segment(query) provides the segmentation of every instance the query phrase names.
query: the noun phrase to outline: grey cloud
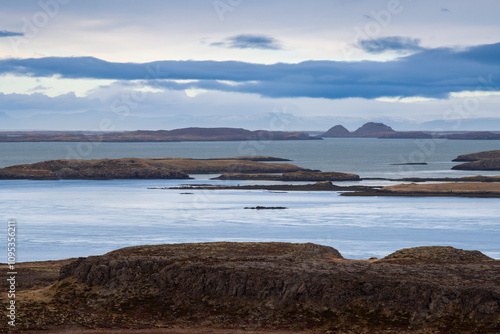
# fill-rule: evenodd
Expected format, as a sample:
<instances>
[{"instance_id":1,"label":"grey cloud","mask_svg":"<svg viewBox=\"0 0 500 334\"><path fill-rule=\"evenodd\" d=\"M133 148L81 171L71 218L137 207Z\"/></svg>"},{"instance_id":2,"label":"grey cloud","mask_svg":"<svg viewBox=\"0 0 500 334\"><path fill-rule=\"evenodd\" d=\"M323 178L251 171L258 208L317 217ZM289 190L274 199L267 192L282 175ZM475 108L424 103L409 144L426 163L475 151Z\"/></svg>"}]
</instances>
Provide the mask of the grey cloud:
<instances>
[{"instance_id":1,"label":"grey cloud","mask_svg":"<svg viewBox=\"0 0 500 334\"><path fill-rule=\"evenodd\" d=\"M396 36L391 36L389 37L384 37L376 39L364 40L359 41L357 46L367 52L375 54L380 53L387 51L394 51L402 53L421 51L426 49L420 46L420 39L415 39L406 37Z\"/></svg>"},{"instance_id":2,"label":"grey cloud","mask_svg":"<svg viewBox=\"0 0 500 334\"><path fill-rule=\"evenodd\" d=\"M3 37L11 37L20 36L24 36L24 33L15 32L3 30L0 30L0 38Z\"/></svg>"},{"instance_id":3,"label":"grey cloud","mask_svg":"<svg viewBox=\"0 0 500 334\"><path fill-rule=\"evenodd\" d=\"M18 59L8 59L0 60L0 73L9 73L39 77L58 75L65 78L87 78L129 80L144 80L148 85L175 90L197 88L228 92L248 93L275 98L286 97L304 97L334 99L357 97L371 99L382 97L423 97L444 98L453 92L481 90L500 90L498 79L500 75L500 43L488 45L482 45L462 50L443 48L423 50L415 54L385 62L369 61L352 62L332 61L309 61L293 64L280 63L267 65L232 61L160 61L148 63L113 63L89 57ZM194 80L187 84L164 80ZM235 81L237 85L228 84L223 81Z\"/></svg>"},{"instance_id":4,"label":"grey cloud","mask_svg":"<svg viewBox=\"0 0 500 334\"><path fill-rule=\"evenodd\" d=\"M279 50L283 48L277 39L268 36L262 35L241 34L241 35L232 36L220 42L216 42L209 44L212 46L231 48L246 49L256 49L275 50Z\"/></svg>"}]
</instances>

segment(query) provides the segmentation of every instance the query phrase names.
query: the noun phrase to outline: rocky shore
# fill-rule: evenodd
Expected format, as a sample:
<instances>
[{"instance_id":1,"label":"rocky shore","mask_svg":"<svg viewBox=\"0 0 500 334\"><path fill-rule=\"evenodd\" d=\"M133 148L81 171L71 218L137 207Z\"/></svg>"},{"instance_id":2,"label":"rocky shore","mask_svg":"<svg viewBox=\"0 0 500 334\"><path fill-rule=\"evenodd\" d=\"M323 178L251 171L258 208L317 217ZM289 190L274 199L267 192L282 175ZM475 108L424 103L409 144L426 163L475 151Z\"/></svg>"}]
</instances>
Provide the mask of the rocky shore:
<instances>
[{"instance_id":1,"label":"rocky shore","mask_svg":"<svg viewBox=\"0 0 500 334\"><path fill-rule=\"evenodd\" d=\"M157 190L165 190L169 189L180 190L258 190L281 191L350 191L369 192L380 187L362 186L341 186L335 185L330 181L321 181L309 184L290 184L244 185L224 185L202 184L197 184L183 185L179 187L152 187L148 189Z\"/></svg>"},{"instance_id":2,"label":"rocky shore","mask_svg":"<svg viewBox=\"0 0 500 334\"><path fill-rule=\"evenodd\" d=\"M380 260L347 260L334 248L313 244L267 243L217 243L141 246L125 248L104 255L56 262L39 262L34 269L19 276L18 299L20 303L17 331L50 329L52 333L61 328L114 328L119 329L148 328L225 328L235 330L258 330L262 332L280 329L290 332L307 329L322 333L493 333L500 331L500 261L491 259L478 251L468 251L447 247L420 247L398 251ZM1 332L9 332L4 316L0 326ZM20 271L25 266L33 268L33 263L19 264ZM3 307L7 297L1 295Z\"/></svg>"}]
</instances>

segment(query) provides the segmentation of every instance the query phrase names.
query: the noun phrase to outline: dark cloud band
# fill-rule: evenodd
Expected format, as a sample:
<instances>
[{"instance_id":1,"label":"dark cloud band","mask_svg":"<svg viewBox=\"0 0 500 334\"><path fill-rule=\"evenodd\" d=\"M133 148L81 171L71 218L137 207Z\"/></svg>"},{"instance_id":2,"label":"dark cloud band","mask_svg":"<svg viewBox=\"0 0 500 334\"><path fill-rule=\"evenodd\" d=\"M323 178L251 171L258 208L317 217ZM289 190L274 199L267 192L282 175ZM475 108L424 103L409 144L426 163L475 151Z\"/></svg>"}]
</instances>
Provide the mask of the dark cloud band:
<instances>
[{"instance_id":1,"label":"dark cloud band","mask_svg":"<svg viewBox=\"0 0 500 334\"><path fill-rule=\"evenodd\" d=\"M216 42L209 44L212 46L224 47L228 48L249 49L279 50L282 49L281 44L274 38L267 36L261 35L257 35L243 34L230 37L220 42Z\"/></svg>"},{"instance_id":2,"label":"dark cloud band","mask_svg":"<svg viewBox=\"0 0 500 334\"><path fill-rule=\"evenodd\" d=\"M14 32L10 31L0 30L0 38L3 37L9 37L24 36L24 33Z\"/></svg>"},{"instance_id":3,"label":"dark cloud band","mask_svg":"<svg viewBox=\"0 0 500 334\"><path fill-rule=\"evenodd\" d=\"M400 53L410 53L425 50L425 48L421 47L419 39L414 39L406 37L396 36L390 36L376 39L364 40L359 41L357 46L367 52L376 54L381 53L388 51L394 51Z\"/></svg>"},{"instance_id":4,"label":"dark cloud band","mask_svg":"<svg viewBox=\"0 0 500 334\"><path fill-rule=\"evenodd\" d=\"M8 59L0 60L0 73L9 73L39 77L58 75L65 78L87 78L129 80L143 80L153 86L174 89L200 88L230 92L251 93L269 97L305 97L335 99L354 97L368 98L389 97L428 97L443 98L454 92L481 90L500 90L498 79L500 75L500 43L473 47L465 50L458 50L444 48L423 50L419 53L385 62L366 61L354 62L330 61L310 61L293 64L285 64L281 63L269 65L229 61L222 62L210 61L160 61L142 64L134 63L113 63L90 57L22 59ZM164 80L195 80L188 83L180 83ZM239 84L228 84L223 81L233 81Z\"/></svg>"}]
</instances>

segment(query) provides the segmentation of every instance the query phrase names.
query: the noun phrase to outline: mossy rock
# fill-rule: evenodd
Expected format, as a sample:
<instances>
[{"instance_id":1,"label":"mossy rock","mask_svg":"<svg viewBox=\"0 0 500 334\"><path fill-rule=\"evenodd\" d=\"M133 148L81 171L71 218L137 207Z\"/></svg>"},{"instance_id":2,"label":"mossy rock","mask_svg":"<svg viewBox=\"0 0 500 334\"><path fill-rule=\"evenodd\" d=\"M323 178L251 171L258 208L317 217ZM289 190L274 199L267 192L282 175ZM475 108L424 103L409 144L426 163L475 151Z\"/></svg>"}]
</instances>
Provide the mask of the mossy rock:
<instances>
[{"instance_id":1,"label":"mossy rock","mask_svg":"<svg viewBox=\"0 0 500 334\"><path fill-rule=\"evenodd\" d=\"M114 257L131 256L159 256L166 257L195 258L253 258L290 256L296 259L343 259L342 255L334 248L310 243L301 244L297 243L273 242L211 242L207 243L170 244L158 245L150 245L129 247L116 250L105 255Z\"/></svg>"},{"instance_id":2,"label":"mossy rock","mask_svg":"<svg viewBox=\"0 0 500 334\"><path fill-rule=\"evenodd\" d=\"M381 259L380 262L405 263L475 263L495 260L476 250L469 251L469 250L458 249L450 246L421 246L423 247L408 248L399 250Z\"/></svg>"}]
</instances>

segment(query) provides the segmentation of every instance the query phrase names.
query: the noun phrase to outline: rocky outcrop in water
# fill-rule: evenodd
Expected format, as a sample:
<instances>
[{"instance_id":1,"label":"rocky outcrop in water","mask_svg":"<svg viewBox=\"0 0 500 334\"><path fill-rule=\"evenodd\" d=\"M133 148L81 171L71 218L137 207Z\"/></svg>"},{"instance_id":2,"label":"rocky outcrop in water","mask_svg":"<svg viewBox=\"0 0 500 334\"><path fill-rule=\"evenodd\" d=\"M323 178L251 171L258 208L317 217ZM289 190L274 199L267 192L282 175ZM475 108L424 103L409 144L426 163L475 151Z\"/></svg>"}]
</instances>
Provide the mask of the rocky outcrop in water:
<instances>
[{"instance_id":1,"label":"rocky outcrop in water","mask_svg":"<svg viewBox=\"0 0 500 334\"><path fill-rule=\"evenodd\" d=\"M0 179L185 179L190 178L188 174L231 173L279 173L301 171L310 171L291 164L285 163L259 162L266 157L256 157L257 161L246 156L241 159L235 158L219 159L155 158L148 159L138 158L106 159L84 160L52 160L32 164L12 166L0 169ZM269 156L267 162L276 159Z\"/></svg>"},{"instance_id":2,"label":"rocky outcrop in water","mask_svg":"<svg viewBox=\"0 0 500 334\"><path fill-rule=\"evenodd\" d=\"M287 181L318 181L316 182L325 181L355 181L360 180L359 175L350 173L334 172L305 171L304 171L299 171L295 172L288 172L280 175L276 174L270 174L238 173L225 173L212 179L221 180L264 180Z\"/></svg>"},{"instance_id":3,"label":"rocky outcrop in water","mask_svg":"<svg viewBox=\"0 0 500 334\"><path fill-rule=\"evenodd\" d=\"M300 171L298 172L293 172L283 173L281 180L284 181L355 181L360 180L359 175L350 173L334 172L308 172Z\"/></svg>"},{"instance_id":4,"label":"rocky outcrop in water","mask_svg":"<svg viewBox=\"0 0 500 334\"><path fill-rule=\"evenodd\" d=\"M500 158L492 158L488 159L483 159L476 161L465 163L458 165L452 167L452 169L459 170L488 170L495 171L500 170Z\"/></svg>"},{"instance_id":5,"label":"rocky outcrop in water","mask_svg":"<svg viewBox=\"0 0 500 334\"><path fill-rule=\"evenodd\" d=\"M165 166L156 166L148 163L143 159L101 159L99 160L54 160L25 165L17 165L0 169L0 179L188 179L189 175L179 170Z\"/></svg>"},{"instance_id":6,"label":"rocky outcrop in water","mask_svg":"<svg viewBox=\"0 0 500 334\"><path fill-rule=\"evenodd\" d=\"M483 159L500 158L500 150L492 150L490 151L485 151L467 154L460 155L452 161L461 162L466 162L482 160Z\"/></svg>"},{"instance_id":7,"label":"rocky outcrop in water","mask_svg":"<svg viewBox=\"0 0 500 334\"><path fill-rule=\"evenodd\" d=\"M460 155L455 159L453 161L461 162L466 161L467 163L460 164L453 167L452 169L461 170L500 170L500 150L493 150L491 151L484 151L475 153Z\"/></svg>"}]
</instances>

